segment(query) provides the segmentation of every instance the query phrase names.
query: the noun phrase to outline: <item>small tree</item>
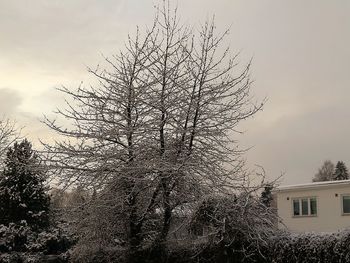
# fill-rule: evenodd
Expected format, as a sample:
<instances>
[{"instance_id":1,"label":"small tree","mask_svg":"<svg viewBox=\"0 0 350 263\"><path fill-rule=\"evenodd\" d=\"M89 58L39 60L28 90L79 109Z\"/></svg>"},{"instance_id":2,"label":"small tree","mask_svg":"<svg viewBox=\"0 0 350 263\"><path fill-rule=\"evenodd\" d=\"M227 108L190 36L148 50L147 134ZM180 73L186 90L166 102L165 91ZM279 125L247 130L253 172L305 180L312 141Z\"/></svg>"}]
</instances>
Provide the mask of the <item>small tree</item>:
<instances>
[{"instance_id":1,"label":"small tree","mask_svg":"<svg viewBox=\"0 0 350 263\"><path fill-rule=\"evenodd\" d=\"M343 161L338 161L336 165L336 166L334 174L334 179L337 180L345 180L349 179L348 169Z\"/></svg>"},{"instance_id":2,"label":"small tree","mask_svg":"<svg viewBox=\"0 0 350 263\"><path fill-rule=\"evenodd\" d=\"M273 187L271 184L267 184L264 188L264 189L261 194L260 200L266 207L270 207L273 199L272 191Z\"/></svg>"},{"instance_id":3,"label":"small tree","mask_svg":"<svg viewBox=\"0 0 350 263\"><path fill-rule=\"evenodd\" d=\"M328 181L334 180L334 176L335 168L334 164L329 160L325 160L321 168L318 169L318 172L317 172L312 180L313 182Z\"/></svg>"},{"instance_id":4,"label":"small tree","mask_svg":"<svg viewBox=\"0 0 350 263\"><path fill-rule=\"evenodd\" d=\"M49 222L49 207L50 201L49 196L45 193L43 172L40 166L38 155L33 151L31 143L25 139L19 143L15 142L14 146L9 148L6 155L4 170L0 176L0 224L18 223L23 220L27 221L28 225L35 229L37 229L48 226Z\"/></svg>"}]
</instances>

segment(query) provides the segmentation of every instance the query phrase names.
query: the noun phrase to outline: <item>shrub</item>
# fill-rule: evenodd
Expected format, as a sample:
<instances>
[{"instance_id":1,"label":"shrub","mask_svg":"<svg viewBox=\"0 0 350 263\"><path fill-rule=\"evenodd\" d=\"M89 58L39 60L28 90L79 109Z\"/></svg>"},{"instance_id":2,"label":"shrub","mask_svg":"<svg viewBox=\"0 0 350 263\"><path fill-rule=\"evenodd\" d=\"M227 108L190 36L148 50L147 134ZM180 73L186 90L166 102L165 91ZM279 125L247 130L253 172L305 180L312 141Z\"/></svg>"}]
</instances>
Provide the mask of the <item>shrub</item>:
<instances>
[{"instance_id":1,"label":"shrub","mask_svg":"<svg viewBox=\"0 0 350 263\"><path fill-rule=\"evenodd\" d=\"M278 263L311 262L320 263L325 262L350 262L350 231L346 230L333 233L304 233L294 234L286 232L281 232L269 241L269 246L266 255L268 259L268 262Z\"/></svg>"},{"instance_id":2,"label":"shrub","mask_svg":"<svg viewBox=\"0 0 350 263\"><path fill-rule=\"evenodd\" d=\"M21 251L25 251L26 249L26 245L27 241L28 233L30 233L30 229L27 225L26 221L22 221L18 224L11 223L7 226L3 225L0 225L0 252Z\"/></svg>"},{"instance_id":3,"label":"shrub","mask_svg":"<svg viewBox=\"0 0 350 263\"><path fill-rule=\"evenodd\" d=\"M66 235L58 228L54 228L49 231L44 231L37 234L35 233L31 233L30 240L27 245L27 251L36 252L41 252L45 254L49 254L54 255L66 252L76 241L70 237Z\"/></svg>"},{"instance_id":4,"label":"shrub","mask_svg":"<svg viewBox=\"0 0 350 263\"><path fill-rule=\"evenodd\" d=\"M268 244L268 240L274 235L276 228L277 216L273 208L270 208L265 205L257 198L248 194L242 194L238 196L226 196L210 198L201 203L195 212L191 220L191 229L195 230L199 228L204 227L208 229L207 238L207 245L201 254L206 255L203 259L210 255L214 258L212 262L252 262L264 260L264 253Z\"/></svg>"},{"instance_id":5,"label":"shrub","mask_svg":"<svg viewBox=\"0 0 350 263\"><path fill-rule=\"evenodd\" d=\"M52 228L52 229L40 232L33 231L27 224L26 221L23 221L19 224L10 223L9 226L0 225L0 253L9 252L27 252L47 254L58 254L66 252L73 245L75 240L71 237L64 233L61 229L57 228Z\"/></svg>"}]
</instances>

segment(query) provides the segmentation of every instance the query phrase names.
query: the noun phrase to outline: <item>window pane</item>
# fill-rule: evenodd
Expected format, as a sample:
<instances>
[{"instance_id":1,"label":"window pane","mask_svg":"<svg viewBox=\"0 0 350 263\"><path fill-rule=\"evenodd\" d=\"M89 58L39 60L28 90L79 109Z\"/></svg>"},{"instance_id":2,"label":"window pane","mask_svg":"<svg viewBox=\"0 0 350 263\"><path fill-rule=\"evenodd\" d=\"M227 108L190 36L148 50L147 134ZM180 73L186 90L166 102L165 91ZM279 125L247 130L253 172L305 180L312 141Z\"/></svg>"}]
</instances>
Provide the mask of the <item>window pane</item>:
<instances>
[{"instance_id":1,"label":"window pane","mask_svg":"<svg viewBox=\"0 0 350 263\"><path fill-rule=\"evenodd\" d=\"M316 198L310 198L310 203L311 215L316 215L317 213L317 205Z\"/></svg>"},{"instance_id":2,"label":"window pane","mask_svg":"<svg viewBox=\"0 0 350 263\"><path fill-rule=\"evenodd\" d=\"M350 213L350 196L343 196L343 213Z\"/></svg>"},{"instance_id":3,"label":"window pane","mask_svg":"<svg viewBox=\"0 0 350 263\"><path fill-rule=\"evenodd\" d=\"M293 211L295 212L293 212L295 216L296 216L300 215L300 210L299 199L295 199L297 200L293 200Z\"/></svg>"},{"instance_id":4,"label":"window pane","mask_svg":"<svg viewBox=\"0 0 350 263\"><path fill-rule=\"evenodd\" d=\"M308 209L309 211L308 204L308 199L302 199L302 215L307 215L309 214Z\"/></svg>"}]
</instances>

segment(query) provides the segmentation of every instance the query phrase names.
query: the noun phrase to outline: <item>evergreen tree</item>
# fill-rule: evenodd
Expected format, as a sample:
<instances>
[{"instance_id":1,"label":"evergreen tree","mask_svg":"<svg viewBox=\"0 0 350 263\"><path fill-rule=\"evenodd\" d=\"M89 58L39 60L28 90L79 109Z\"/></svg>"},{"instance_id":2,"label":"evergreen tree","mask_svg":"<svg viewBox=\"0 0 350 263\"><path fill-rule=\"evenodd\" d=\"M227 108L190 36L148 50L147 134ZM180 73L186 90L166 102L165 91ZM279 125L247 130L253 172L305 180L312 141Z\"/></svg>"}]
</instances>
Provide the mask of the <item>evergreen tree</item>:
<instances>
[{"instance_id":1,"label":"evergreen tree","mask_svg":"<svg viewBox=\"0 0 350 263\"><path fill-rule=\"evenodd\" d=\"M28 225L35 229L40 229L49 225L49 210L50 200L49 196L45 193L43 171L40 167L38 155L33 151L31 143L25 139L19 143L15 142L13 146L8 149L6 156L4 170L0 176L0 224L18 223L23 220L27 221Z\"/></svg>"},{"instance_id":2,"label":"evergreen tree","mask_svg":"<svg viewBox=\"0 0 350 263\"><path fill-rule=\"evenodd\" d=\"M271 205L271 203L273 199L272 192L273 186L269 184L267 184L264 188L263 192L261 193L261 197L260 199L263 204L267 207L270 207Z\"/></svg>"},{"instance_id":3,"label":"evergreen tree","mask_svg":"<svg viewBox=\"0 0 350 263\"><path fill-rule=\"evenodd\" d=\"M334 179L337 180L345 180L349 179L348 169L343 161L338 161L336 165L334 176Z\"/></svg>"}]
</instances>

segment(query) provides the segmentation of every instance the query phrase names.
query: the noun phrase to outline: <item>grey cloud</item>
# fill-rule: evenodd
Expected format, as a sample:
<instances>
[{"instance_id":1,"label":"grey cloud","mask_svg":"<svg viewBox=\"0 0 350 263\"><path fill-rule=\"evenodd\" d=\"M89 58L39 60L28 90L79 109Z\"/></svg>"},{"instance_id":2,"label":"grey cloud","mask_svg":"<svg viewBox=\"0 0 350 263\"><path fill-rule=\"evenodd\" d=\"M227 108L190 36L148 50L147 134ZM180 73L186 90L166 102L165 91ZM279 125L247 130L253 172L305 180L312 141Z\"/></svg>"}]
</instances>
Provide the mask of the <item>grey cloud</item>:
<instances>
[{"instance_id":1,"label":"grey cloud","mask_svg":"<svg viewBox=\"0 0 350 263\"><path fill-rule=\"evenodd\" d=\"M36 115L30 112L23 112L20 107L23 101L22 97L18 91L8 88L0 88L0 117L8 118L16 122L16 127L18 127L18 130L21 130L21 135L29 138L35 143L36 147L40 147L38 138L41 137L49 140L53 134L41 123Z\"/></svg>"},{"instance_id":2,"label":"grey cloud","mask_svg":"<svg viewBox=\"0 0 350 263\"><path fill-rule=\"evenodd\" d=\"M48 114L53 110L56 108L61 108L65 106L65 101L63 95L62 97L62 92L61 92L56 89L62 86L58 85L56 87L52 87L48 88L47 89L31 99L31 103L34 105L40 105L40 112L37 113L43 113Z\"/></svg>"},{"instance_id":3,"label":"grey cloud","mask_svg":"<svg viewBox=\"0 0 350 263\"><path fill-rule=\"evenodd\" d=\"M84 1L43 1L25 2L16 0L11 2L5 1L0 1L0 31L1 35L0 48L3 59L7 59L8 63L13 64L17 60L29 66L34 65L44 71L57 70L63 71L68 70L75 70L74 67L81 66L85 64L95 63L101 53L110 52L115 46L122 45L129 30L129 23L125 24L125 0L113 1L98 1L94 0Z\"/></svg>"},{"instance_id":4,"label":"grey cloud","mask_svg":"<svg viewBox=\"0 0 350 263\"><path fill-rule=\"evenodd\" d=\"M21 104L23 100L19 92L8 88L0 88L0 115L11 115L15 114L18 110L18 108Z\"/></svg>"}]
</instances>

